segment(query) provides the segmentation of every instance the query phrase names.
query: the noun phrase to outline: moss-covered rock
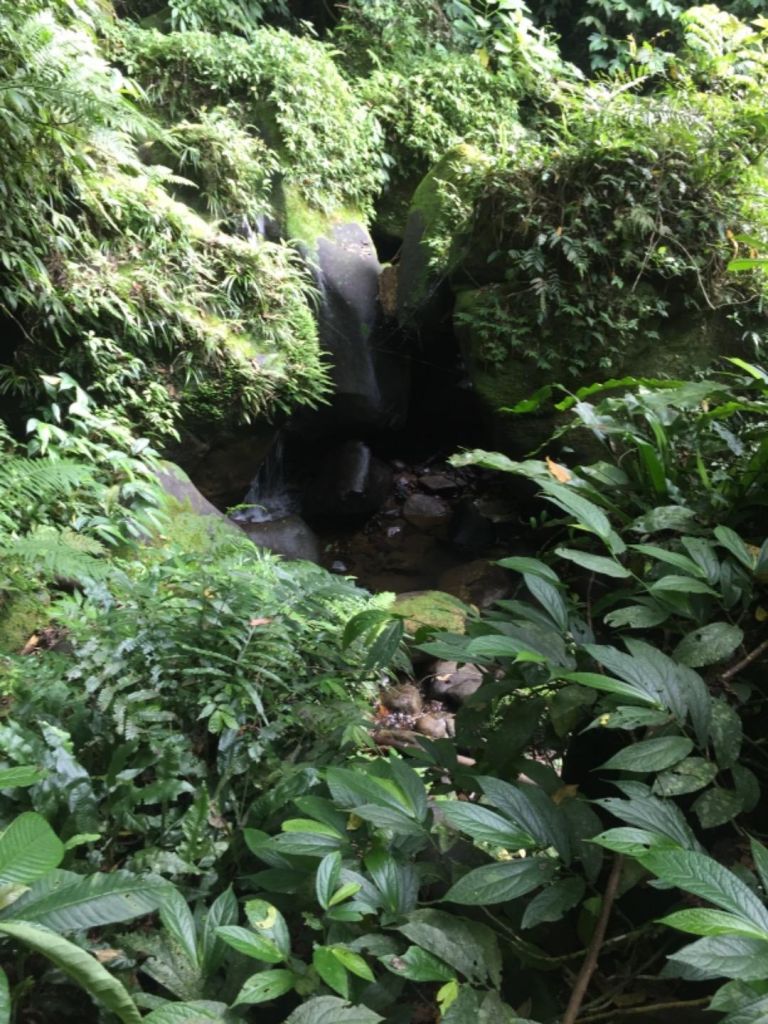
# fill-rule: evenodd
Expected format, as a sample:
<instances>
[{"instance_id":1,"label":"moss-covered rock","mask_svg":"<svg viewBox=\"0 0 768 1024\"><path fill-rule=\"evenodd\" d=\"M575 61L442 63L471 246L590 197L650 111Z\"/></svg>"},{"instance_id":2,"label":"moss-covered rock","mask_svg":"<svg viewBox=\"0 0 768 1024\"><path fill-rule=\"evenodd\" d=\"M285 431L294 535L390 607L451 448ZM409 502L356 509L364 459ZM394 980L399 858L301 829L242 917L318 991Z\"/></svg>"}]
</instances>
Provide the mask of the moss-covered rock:
<instances>
[{"instance_id":1,"label":"moss-covered rock","mask_svg":"<svg viewBox=\"0 0 768 1024\"><path fill-rule=\"evenodd\" d=\"M418 591L400 594L395 600L393 608L398 614L404 616L406 631L412 635L425 628L435 631L448 631L463 634L465 630L466 614L461 605L454 597L441 591Z\"/></svg>"},{"instance_id":2,"label":"moss-covered rock","mask_svg":"<svg viewBox=\"0 0 768 1024\"><path fill-rule=\"evenodd\" d=\"M410 207L400 259L398 298L398 317L405 324L416 316L424 316L439 286L461 262L465 254L472 214L490 161L481 151L472 145L460 144L451 149L431 170L416 189Z\"/></svg>"},{"instance_id":3,"label":"moss-covered rock","mask_svg":"<svg viewBox=\"0 0 768 1024\"><path fill-rule=\"evenodd\" d=\"M23 594L5 599L0 605L0 654L14 654L19 652L34 633L48 624L50 619L50 600L47 594Z\"/></svg>"}]
</instances>

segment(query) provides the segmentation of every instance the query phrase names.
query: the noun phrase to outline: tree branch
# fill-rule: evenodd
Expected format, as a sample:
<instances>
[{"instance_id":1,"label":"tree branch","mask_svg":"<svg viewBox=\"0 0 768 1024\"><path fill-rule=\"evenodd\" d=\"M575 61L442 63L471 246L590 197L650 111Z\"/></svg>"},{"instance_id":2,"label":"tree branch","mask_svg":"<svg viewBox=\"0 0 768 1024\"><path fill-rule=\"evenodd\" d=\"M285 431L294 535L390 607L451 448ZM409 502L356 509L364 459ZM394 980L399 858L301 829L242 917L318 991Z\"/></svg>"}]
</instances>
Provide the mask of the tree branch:
<instances>
[{"instance_id":1,"label":"tree branch","mask_svg":"<svg viewBox=\"0 0 768 1024\"><path fill-rule=\"evenodd\" d=\"M616 1007L609 1011L579 1018L577 1024L591 1024L595 1022L612 1020L618 1016L647 1015L655 1012L673 1009L693 1008L708 1005L712 997L705 997L687 1001L675 1001L624 1008Z\"/></svg>"},{"instance_id":2,"label":"tree branch","mask_svg":"<svg viewBox=\"0 0 768 1024\"><path fill-rule=\"evenodd\" d=\"M740 661L727 670L720 674L720 680L726 682L743 670L756 660L764 653L768 651L768 638L756 648L751 651Z\"/></svg>"},{"instance_id":3,"label":"tree branch","mask_svg":"<svg viewBox=\"0 0 768 1024\"><path fill-rule=\"evenodd\" d=\"M591 978L595 970L618 887L624 856L618 855L614 860L603 897L602 908L584 960L571 993L569 1002L562 1020L562 1024L575 1024Z\"/></svg>"}]
</instances>

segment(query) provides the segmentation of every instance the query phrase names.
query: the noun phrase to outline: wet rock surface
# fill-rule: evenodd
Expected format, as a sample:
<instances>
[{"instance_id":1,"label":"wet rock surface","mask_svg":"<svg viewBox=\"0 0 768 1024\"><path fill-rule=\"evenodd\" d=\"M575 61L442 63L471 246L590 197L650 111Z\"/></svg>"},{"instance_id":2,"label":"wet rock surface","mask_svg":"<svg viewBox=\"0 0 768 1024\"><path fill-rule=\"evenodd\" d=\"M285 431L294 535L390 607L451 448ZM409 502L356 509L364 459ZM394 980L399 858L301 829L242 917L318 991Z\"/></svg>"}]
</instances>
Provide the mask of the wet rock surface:
<instances>
[{"instance_id":1,"label":"wet rock surface","mask_svg":"<svg viewBox=\"0 0 768 1024\"><path fill-rule=\"evenodd\" d=\"M510 592L509 573L492 563L510 552L510 536L517 529L514 503L508 492L508 483L474 468L454 468L442 459L413 464L397 458L388 460L388 491L382 498L379 473L376 494L380 507L362 523L345 528L342 515L331 525L327 519L315 523L310 513L307 518L317 529L323 543L322 564L329 568L342 565L370 591L392 591L398 594L440 590L472 606L487 607Z\"/></svg>"}]
</instances>

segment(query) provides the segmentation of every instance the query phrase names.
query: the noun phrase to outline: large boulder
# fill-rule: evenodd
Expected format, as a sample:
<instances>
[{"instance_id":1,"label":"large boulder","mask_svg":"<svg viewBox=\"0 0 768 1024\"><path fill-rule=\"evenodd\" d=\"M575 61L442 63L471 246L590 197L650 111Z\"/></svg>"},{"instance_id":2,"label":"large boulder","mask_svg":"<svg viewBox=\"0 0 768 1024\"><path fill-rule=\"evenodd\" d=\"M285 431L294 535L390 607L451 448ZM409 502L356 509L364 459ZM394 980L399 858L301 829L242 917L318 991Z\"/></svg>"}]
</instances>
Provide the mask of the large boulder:
<instances>
[{"instance_id":1,"label":"large boulder","mask_svg":"<svg viewBox=\"0 0 768 1024\"><path fill-rule=\"evenodd\" d=\"M316 536L307 524L298 516L291 515L282 518L260 523L241 521L237 523L253 543L291 560L302 560L320 563L320 545Z\"/></svg>"},{"instance_id":2,"label":"large boulder","mask_svg":"<svg viewBox=\"0 0 768 1024\"><path fill-rule=\"evenodd\" d=\"M462 143L449 150L424 178L414 193L409 211L399 263L397 311L401 324L422 323L433 315L440 306L440 286L465 258L472 212L490 160L473 146Z\"/></svg>"},{"instance_id":3,"label":"large boulder","mask_svg":"<svg viewBox=\"0 0 768 1024\"><path fill-rule=\"evenodd\" d=\"M301 241L319 294L317 314L320 344L328 359L333 390L332 403L314 413L302 413L296 418L299 428L312 433L320 426L336 429L391 429L402 425L406 414L409 378L407 353L398 350L397 340L385 318L379 302L379 280L382 269L371 237L362 220L354 220L352 211L342 211L336 216L325 216L308 209L296 195L287 191L285 199L285 234Z\"/></svg>"}]
</instances>

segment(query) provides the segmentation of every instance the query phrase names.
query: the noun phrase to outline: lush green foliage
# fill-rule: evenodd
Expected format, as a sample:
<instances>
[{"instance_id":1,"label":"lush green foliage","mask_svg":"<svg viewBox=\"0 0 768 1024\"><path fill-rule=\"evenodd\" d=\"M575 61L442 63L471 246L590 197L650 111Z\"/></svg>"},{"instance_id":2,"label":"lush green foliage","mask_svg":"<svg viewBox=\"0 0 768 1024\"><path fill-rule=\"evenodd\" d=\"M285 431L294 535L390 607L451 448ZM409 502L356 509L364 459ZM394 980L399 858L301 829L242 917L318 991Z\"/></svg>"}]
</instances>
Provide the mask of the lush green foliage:
<instances>
[{"instance_id":1,"label":"lush green foliage","mask_svg":"<svg viewBox=\"0 0 768 1024\"><path fill-rule=\"evenodd\" d=\"M707 360L685 335L675 348L666 328L684 316L718 330L714 350L762 347L764 298L766 26L745 0L724 9L596 0L576 10L557 0L529 8L518 0L362 0L306 7L275 0L130 0L111 9L87 1L0 3L0 183L4 212L0 225L0 391L0 742L0 1020L200 1022L517 1024L560 1020L574 985L569 966L599 952L601 988L581 1010L585 1021L605 1019L640 999L684 1001L687 980L704 981L726 1024L757 1024L766 1017L768 918L764 665L768 548L762 521L768 499L768 376L743 358L694 379L665 376L673 356L696 365ZM408 616L311 564L287 564L255 548L234 525L172 504L156 485L157 447L194 431L207 438L325 399L329 377L318 343L310 261L317 237L337 218L366 220L400 238L409 204L424 220L422 309L447 277L459 296L455 317L471 374L480 364L512 426L555 411L559 426L540 460L475 450L455 460L507 473L527 493L521 550L500 562L516 582L514 595L483 614L462 605L463 634L426 626L406 641L416 653L476 664L486 676L456 716L458 736L380 757L369 734L370 707L385 677L413 674L403 642ZM588 83L567 60L613 73ZM620 369L625 378L578 387Z\"/></svg>"}]
</instances>

